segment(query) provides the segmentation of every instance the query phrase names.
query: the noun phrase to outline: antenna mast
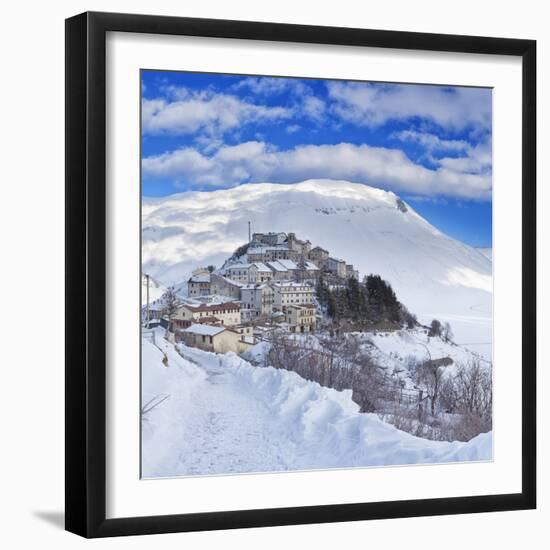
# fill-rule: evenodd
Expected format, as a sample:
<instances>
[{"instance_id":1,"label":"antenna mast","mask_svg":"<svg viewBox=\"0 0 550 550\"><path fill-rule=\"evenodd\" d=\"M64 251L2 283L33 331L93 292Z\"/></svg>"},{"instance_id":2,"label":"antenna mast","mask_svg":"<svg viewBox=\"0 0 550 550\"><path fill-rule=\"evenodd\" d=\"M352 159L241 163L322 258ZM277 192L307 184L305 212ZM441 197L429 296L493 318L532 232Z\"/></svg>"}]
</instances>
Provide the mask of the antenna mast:
<instances>
[{"instance_id":1,"label":"antenna mast","mask_svg":"<svg viewBox=\"0 0 550 550\"><path fill-rule=\"evenodd\" d=\"M251 240L251 223L252 222L248 221L248 242L252 241Z\"/></svg>"},{"instance_id":2,"label":"antenna mast","mask_svg":"<svg viewBox=\"0 0 550 550\"><path fill-rule=\"evenodd\" d=\"M150 317L149 308L149 286L150 278L148 274L145 275L147 284L146 291L146 304L147 302L146 309L146 326L148 326L149 321Z\"/></svg>"}]
</instances>

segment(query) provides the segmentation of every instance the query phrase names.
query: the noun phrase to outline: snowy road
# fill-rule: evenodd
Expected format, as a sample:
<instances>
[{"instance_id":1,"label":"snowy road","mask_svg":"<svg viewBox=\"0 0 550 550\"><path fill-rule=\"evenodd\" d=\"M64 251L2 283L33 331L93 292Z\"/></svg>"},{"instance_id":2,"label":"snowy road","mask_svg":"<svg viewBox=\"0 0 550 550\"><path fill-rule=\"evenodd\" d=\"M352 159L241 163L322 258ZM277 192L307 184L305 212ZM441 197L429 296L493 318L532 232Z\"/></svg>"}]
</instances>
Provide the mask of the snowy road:
<instances>
[{"instance_id":1,"label":"snowy road","mask_svg":"<svg viewBox=\"0 0 550 550\"><path fill-rule=\"evenodd\" d=\"M278 445L280 438L272 437L275 427L266 405L243 390L242 386L238 386L230 372L219 364L218 360L215 356L211 362L203 362L202 367L207 374L206 379L196 387L189 397L193 405L188 411L190 416L182 435L186 443L178 455L176 471L188 474L203 474L224 472L231 473L253 471L286 470L288 466L282 458ZM187 443L192 445L192 453Z\"/></svg>"},{"instance_id":2,"label":"snowy road","mask_svg":"<svg viewBox=\"0 0 550 550\"><path fill-rule=\"evenodd\" d=\"M196 475L283 470L289 470L289 445L285 446L286 460L282 456L281 442L286 441L281 437L280 429L266 403L255 395L223 364L219 356L187 349L184 357L176 353L173 347L157 337L158 346L168 355L170 367L165 369L165 374L170 374L168 383L146 396L161 393L169 393L170 397L164 410L152 411L144 428L144 440L152 452L143 457L144 471L147 477L171 475ZM187 385L167 371L184 367L184 375L196 370L194 378ZM152 422L165 426L152 433ZM200 359L200 367L195 363Z\"/></svg>"},{"instance_id":3,"label":"snowy road","mask_svg":"<svg viewBox=\"0 0 550 550\"><path fill-rule=\"evenodd\" d=\"M280 471L481 460L489 460L492 454L492 434L482 434L467 443L430 441L414 437L380 421L376 415L359 413L359 408L352 400L350 391L339 392L305 380L294 373L277 369L255 367L233 354L218 355L180 346L180 353L159 336L156 346L144 339L142 382L144 404L159 395L170 396L147 414L143 422L142 441L142 477L162 477Z\"/></svg>"}]
</instances>

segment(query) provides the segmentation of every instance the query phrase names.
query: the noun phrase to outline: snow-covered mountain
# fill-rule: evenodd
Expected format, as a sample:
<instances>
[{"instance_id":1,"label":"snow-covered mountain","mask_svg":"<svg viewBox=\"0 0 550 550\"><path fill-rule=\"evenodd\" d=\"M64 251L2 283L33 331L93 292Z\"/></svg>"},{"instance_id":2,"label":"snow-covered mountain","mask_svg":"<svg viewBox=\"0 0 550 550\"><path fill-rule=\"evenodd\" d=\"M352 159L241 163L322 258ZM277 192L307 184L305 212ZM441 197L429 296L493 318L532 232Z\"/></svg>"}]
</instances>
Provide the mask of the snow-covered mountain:
<instances>
[{"instance_id":1,"label":"snow-covered mountain","mask_svg":"<svg viewBox=\"0 0 550 550\"><path fill-rule=\"evenodd\" d=\"M457 342L470 345L490 357L492 297L492 262L477 250L445 235L430 224L393 193L363 185L331 180L309 180L298 184L285 185L268 183L242 185L232 189L209 192L189 192L161 198L144 198L142 212L143 270L165 285L180 283L199 265L213 264L219 266L239 246L248 241L248 221L255 232L294 232L297 236L329 250L330 254L353 264L362 276L369 273L379 274L391 283L401 301L423 321L428 322L433 318L451 322Z\"/></svg>"},{"instance_id":2,"label":"snow-covered mountain","mask_svg":"<svg viewBox=\"0 0 550 550\"><path fill-rule=\"evenodd\" d=\"M493 250L492 247L481 247L477 248L477 250L484 255L489 259L492 261Z\"/></svg>"}]
</instances>

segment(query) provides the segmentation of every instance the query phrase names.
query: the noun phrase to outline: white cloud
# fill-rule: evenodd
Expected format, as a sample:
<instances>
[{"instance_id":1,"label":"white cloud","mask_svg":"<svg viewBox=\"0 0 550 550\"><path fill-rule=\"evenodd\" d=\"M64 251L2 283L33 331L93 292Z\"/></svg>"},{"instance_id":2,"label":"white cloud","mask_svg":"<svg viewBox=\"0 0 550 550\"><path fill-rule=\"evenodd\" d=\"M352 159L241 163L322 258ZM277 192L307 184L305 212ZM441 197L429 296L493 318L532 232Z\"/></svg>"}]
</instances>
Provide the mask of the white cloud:
<instances>
[{"instance_id":1,"label":"white cloud","mask_svg":"<svg viewBox=\"0 0 550 550\"><path fill-rule=\"evenodd\" d=\"M328 95L332 101L331 110L334 114L349 122L362 126L377 127L391 120L404 120L416 117L427 119L445 128L458 129L471 127L491 128L491 91L487 89L473 88L449 88L425 85L389 85L348 82L327 82Z\"/></svg>"},{"instance_id":2,"label":"white cloud","mask_svg":"<svg viewBox=\"0 0 550 550\"><path fill-rule=\"evenodd\" d=\"M245 124L286 119L292 115L291 110L283 107L273 107L254 104L240 99L232 95L209 92L191 92L182 87L169 91L174 100L160 99L143 99L142 104L142 126L144 134L190 134L201 131L211 135L219 135L238 128Z\"/></svg>"},{"instance_id":3,"label":"white cloud","mask_svg":"<svg viewBox=\"0 0 550 550\"><path fill-rule=\"evenodd\" d=\"M471 144L464 140L452 140L442 139L434 134L423 132L419 132L412 130L405 130L393 133L390 137L395 138L403 142L411 142L416 143L422 146L427 150L431 152L441 151L458 152L467 152L471 150Z\"/></svg>"},{"instance_id":4,"label":"white cloud","mask_svg":"<svg viewBox=\"0 0 550 550\"><path fill-rule=\"evenodd\" d=\"M302 114L318 122L322 121L325 115L326 105L324 101L313 95L308 95L303 97L303 101L301 106Z\"/></svg>"},{"instance_id":5,"label":"white cloud","mask_svg":"<svg viewBox=\"0 0 550 550\"><path fill-rule=\"evenodd\" d=\"M235 90L248 89L255 94L264 95L275 95L290 91L294 93L301 94L306 92L306 87L300 80L281 77L245 77L231 87Z\"/></svg>"},{"instance_id":6,"label":"white cloud","mask_svg":"<svg viewBox=\"0 0 550 550\"><path fill-rule=\"evenodd\" d=\"M473 147L468 150L468 155L464 157L448 157L437 159L437 163L441 166L456 172L475 174L490 174L492 170L492 154L491 141L484 141Z\"/></svg>"},{"instance_id":7,"label":"white cloud","mask_svg":"<svg viewBox=\"0 0 550 550\"><path fill-rule=\"evenodd\" d=\"M492 179L490 174L464 173L459 166L448 163L433 170L412 162L402 150L343 143L335 145L302 145L283 152L262 141L252 141L233 146L224 145L208 156L189 148L184 148L164 154L143 159L143 171L146 176L170 178L199 186L210 185L232 187L245 182L270 182L291 183L313 178L342 179L371 185L401 193L428 196L448 196L478 199L487 199L491 197Z\"/></svg>"},{"instance_id":8,"label":"white cloud","mask_svg":"<svg viewBox=\"0 0 550 550\"><path fill-rule=\"evenodd\" d=\"M246 77L231 87L234 90L248 89L254 94L258 95L269 96L277 95L288 92L291 94L292 111L295 117L303 117L311 119L319 123L323 121L326 111L326 104L324 100L315 95L311 87L299 79L280 77Z\"/></svg>"},{"instance_id":9,"label":"white cloud","mask_svg":"<svg viewBox=\"0 0 550 550\"><path fill-rule=\"evenodd\" d=\"M288 134L292 134L295 133L301 129L301 126L296 124L292 124L286 127L286 131Z\"/></svg>"},{"instance_id":10,"label":"white cloud","mask_svg":"<svg viewBox=\"0 0 550 550\"><path fill-rule=\"evenodd\" d=\"M423 146L427 152L426 156L430 162L437 166L459 173L466 174L477 174L490 175L492 172L492 141L487 133L485 139L474 146L464 140L450 140L442 139L433 134L407 130L391 135L393 137L403 141L415 142ZM456 153L461 156L447 157L435 156L436 153Z\"/></svg>"}]
</instances>

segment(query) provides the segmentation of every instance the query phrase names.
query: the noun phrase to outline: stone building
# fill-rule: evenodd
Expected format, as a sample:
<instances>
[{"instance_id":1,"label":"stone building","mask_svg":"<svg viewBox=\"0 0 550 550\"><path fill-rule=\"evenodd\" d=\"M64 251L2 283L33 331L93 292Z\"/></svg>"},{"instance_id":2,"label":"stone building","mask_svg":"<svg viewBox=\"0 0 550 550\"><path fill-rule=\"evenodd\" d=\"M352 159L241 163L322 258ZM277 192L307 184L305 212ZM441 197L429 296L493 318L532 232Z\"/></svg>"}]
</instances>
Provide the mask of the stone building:
<instances>
[{"instance_id":1,"label":"stone building","mask_svg":"<svg viewBox=\"0 0 550 550\"><path fill-rule=\"evenodd\" d=\"M192 324L187 328L180 330L176 333L176 341L181 340L188 346L198 348L207 351L218 353L226 353L228 352L241 353L247 350L253 344L245 339L247 338L237 330L222 326L217 326L205 324Z\"/></svg>"},{"instance_id":2,"label":"stone building","mask_svg":"<svg viewBox=\"0 0 550 550\"><path fill-rule=\"evenodd\" d=\"M216 295L225 296L236 300L240 300L240 289L243 284L215 273L212 273L211 278L211 294Z\"/></svg>"},{"instance_id":3,"label":"stone building","mask_svg":"<svg viewBox=\"0 0 550 550\"><path fill-rule=\"evenodd\" d=\"M283 244L287 238L286 233L282 232L271 232L267 233L253 233L252 238L252 243L260 245L275 246Z\"/></svg>"},{"instance_id":4,"label":"stone building","mask_svg":"<svg viewBox=\"0 0 550 550\"><path fill-rule=\"evenodd\" d=\"M265 264L261 262L256 262L255 264L257 269L256 282L259 283L263 283L271 281L273 278L273 271Z\"/></svg>"},{"instance_id":5,"label":"stone building","mask_svg":"<svg viewBox=\"0 0 550 550\"><path fill-rule=\"evenodd\" d=\"M299 256L303 257L307 257L311 250L311 243L309 240L305 241L303 240L297 239L295 233L288 233L287 241L286 242L289 249L297 252Z\"/></svg>"},{"instance_id":6,"label":"stone building","mask_svg":"<svg viewBox=\"0 0 550 550\"><path fill-rule=\"evenodd\" d=\"M327 261L329 257L329 252L326 250L316 245L309 253L309 259L320 269L324 268Z\"/></svg>"},{"instance_id":7,"label":"stone building","mask_svg":"<svg viewBox=\"0 0 550 550\"><path fill-rule=\"evenodd\" d=\"M310 304L313 302L314 290L312 287L304 283L280 281L272 284L274 293L273 302L273 309L276 310L283 311L283 308L288 305L295 305Z\"/></svg>"},{"instance_id":8,"label":"stone building","mask_svg":"<svg viewBox=\"0 0 550 550\"><path fill-rule=\"evenodd\" d=\"M358 280L359 280L359 274L358 270L355 270L353 265L351 264L346 264L346 277L347 279L354 278Z\"/></svg>"},{"instance_id":9,"label":"stone building","mask_svg":"<svg viewBox=\"0 0 550 550\"><path fill-rule=\"evenodd\" d=\"M251 283L256 283L258 270L257 266L253 263L246 264L235 264L230 266L225 269L226 277L234 281L246 284Z\"/></svg>"},{"instance_id":10,"label":"stone building","mask_svg":"<svg viewBox=\"0 0 550 550\"><path fill-rule=\"evenodd\" d=\"M237 325L241 323L241 304L233 302L227 302L219 304L202 304L197 306L188 304L180 305L172 318L176 321L180 320L185 321L198 322L203 318L208 318L220 323L222 325Z\"/></svg>"},{"instance_id":11,"label":"stone building","mask_svg":"<svg viewBox=\"0 0 550 550\"><path fill-rule=\"evenodd\" d=\"M267 262L267 265L270 269L272 273L272 280L275 281L289 280L290 276L288 269L279 261L274 261L272 262Z\"/></svg>"},{"instance_id":12,"label":"stone building","mask_svg":"<svg viewBox=\"0 0 550 550\"><path fill-rule=\"evenodd\" d=\"M273 309L273 305L274 293L272 287L268 284L256 284L254 285L246 285L241 288L241 314L243 322L251 321L260 316L271 316Z\"/></svg>"},{"instance_id":13,"label":"stone building","mask_svg":"<svg viewBox=\"0 0 550 550\"><path fill-rule=\"evenodd\" d=\"M325 265L325 269L341 278L346 278L346 265L345 261L337 258L329 257Z\"/></svg>"},{"instance_id":14,"label":"stone building","mask_svg":"<svg viewBox=\"0 0 550 550\"><path fill-rule=\"evenodd\" d=\"M316 322L316 307L312 304L306 304L302 305L290 305L285 307L285 321L289 324L291 332L297 332L301 333L308 332L312 332L315 330Z\"/></svg>"},{"instance_id":15,"label":"stone building","mask_svg":"<svg viewBox=\"0 0 550 550\"><path fill-rule=\"evenodd\" d=\"M206 271L206 273L193 274L187 281L188 292L188 296L191 297L205 296L210 294L210 281L211 275L209 271Z\"/></svg>"}]
</instances>

